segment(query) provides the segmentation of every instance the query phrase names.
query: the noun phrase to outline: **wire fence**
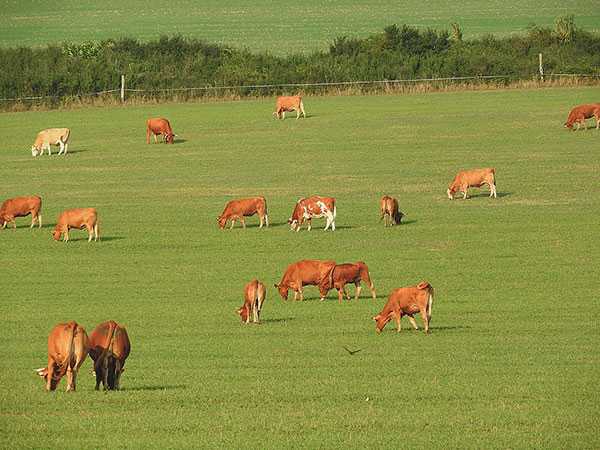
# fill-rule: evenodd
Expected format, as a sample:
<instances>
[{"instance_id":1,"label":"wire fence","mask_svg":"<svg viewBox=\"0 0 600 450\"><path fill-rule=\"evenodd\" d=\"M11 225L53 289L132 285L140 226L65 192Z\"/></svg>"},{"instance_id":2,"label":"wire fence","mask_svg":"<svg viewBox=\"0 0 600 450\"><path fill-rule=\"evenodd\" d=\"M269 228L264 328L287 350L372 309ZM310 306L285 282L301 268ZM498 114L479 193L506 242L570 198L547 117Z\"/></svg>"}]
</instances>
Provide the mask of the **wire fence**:
<instances>
[{"instance_id":1,"label":"wire fence","mask_svg":"<svg viewBox=\"0 0 600 450\"><path fill-rule=\"evenodd\" d=\"M167 88L153 88L147 89L125 88L124 84L119 88L87 93L77 93L66 95L50 95L4 98L0 98L0 102L18 102L51 99L57 100L78 97L91 97L120 92L121 100L125 100L125 93L167 93L203 91L233 91L267 89L273 90L282 88L335 87L367 86L430 83L439 83L473 81L483 81L506 80L515 79L514 75L481 75L479 76L472 76L406 79L368 80L358 81L317 82L309 83L285 83L263 84L235 85ZM600 74L586 74L552 73L544 75L547 78L560 77L583 78L600 78Z\"/></svg>"}]
</instances>

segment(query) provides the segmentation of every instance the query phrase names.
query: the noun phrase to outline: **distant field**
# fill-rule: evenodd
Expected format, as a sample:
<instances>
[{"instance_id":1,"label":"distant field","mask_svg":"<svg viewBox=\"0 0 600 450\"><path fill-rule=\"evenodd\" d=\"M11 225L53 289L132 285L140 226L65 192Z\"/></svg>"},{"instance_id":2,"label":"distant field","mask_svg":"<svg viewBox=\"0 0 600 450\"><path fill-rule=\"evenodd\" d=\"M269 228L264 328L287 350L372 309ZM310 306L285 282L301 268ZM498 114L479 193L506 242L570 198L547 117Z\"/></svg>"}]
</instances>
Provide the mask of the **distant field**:
<instances>
[{"instance_id":1,"label":"distant field","mask_svg":"<svg viewBox=\"0 0 600 450\"><path fill-rule=\"evenodd\" d=\"M571 105L600 98L599 89L584 88L383 96L306 98L307 120L274 121L271 100L2 114L0 160L1 198L37 193L43 197L44 229L28 230L28 219L20 219L18 231L0 230L3 344L0 349L0 431L3 448L179 448L599 448L600 403L598 384L600 307L598 303L600 132L570 133L561 128ZM45 365L47 333L55 323L75 318L89 330L106 318L125 323L134 345L119 392L95 393L88 360L83 366L77 392L47 394L33 369ZM322 304L315 288L306 287L306 302L282 302L273 288L288 263L304 258L332 258L339 262L363 260L368 264L380 298L339 303L333 290ZM428 279L436 289L431 336L405 328L399 336L390 325L379 337L370 318L382 308L390 289ZM338 198L338 230L324 233L318 220L312 232L291 233L285 223L297 198L314 192ZM267 197L272 227L260 231L252 218L248 230L218 231L215 219L228 199L259 194ZM84 233L73 231L69 245L53 242L49 234L61 209L97 206L101 220L102 242L87 244ZM497 168L499 199L487 199L487 191L473 190L471 200L450 202L444 189L458 169L485 166ZM233 310L241 304L243 284L256 276L269 286L262 326L242 326ZM66 157L30 157L29 147L38 129L64 125L72 128L71 153ZM173 146L145 144L144 119L159 115L169 117L181 139ZM378 200L384 192L398 197L407 223L387 230L378 219ZM351 357L343 348L363 349Z\"/></svg>"},{"instance_id":2,"label":"distant field","mask_svg":"<svg viewBox=\"0 0 600 450\"><path fill-rule=\"evenodd\" d=\"M325 49L339 35L362 36L381 31L385 26L393 23L447 29L451 22L458 22L463 29L465 38L491 33L501 36L525 31L529 23L551 26L556 17L574 13L577 26L590 30L600 30L600 8L597 0L551 0L542 2L496 1L467 0L459 2L410 0L399 2L384 0L307 0L299 2L276 3L271 0L241 1L197 0L175 0L168 2L153 0L107 0L99 2L33 0L4 1L0 18L0 46L36 46L65 41L98 40L123 36L131 36L145 40L155 39L163 34L180 34L254 50L267 50L277 54Z\"/></svg>"}]
</instances>

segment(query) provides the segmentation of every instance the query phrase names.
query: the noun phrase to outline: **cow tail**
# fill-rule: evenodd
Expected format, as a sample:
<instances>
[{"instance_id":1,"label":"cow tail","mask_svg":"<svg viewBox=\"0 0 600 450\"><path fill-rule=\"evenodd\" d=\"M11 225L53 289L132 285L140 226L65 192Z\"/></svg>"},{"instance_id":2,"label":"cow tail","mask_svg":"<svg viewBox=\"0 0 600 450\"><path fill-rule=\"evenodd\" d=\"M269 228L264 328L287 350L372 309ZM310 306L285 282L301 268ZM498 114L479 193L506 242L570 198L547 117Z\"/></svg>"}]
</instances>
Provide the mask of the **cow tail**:
<instances>
[{"instance_id":1,"label":"cow tail","mask_svg":"<svg viewBox=\"0 0 600 450\"><path fill-rule=\"evenodd\" d=\"M432 306L434 295L434 288L430 285L429 284L428 293L428 302L427 309L428 321L432 320L431 319L432 313Z\"/></svg>"},{"instance_id":2,"label":"cow tail","mask_svg":"<svg viewBox=\"0 0 600 450\"><path fill-rule=\"evenodd\" d=\"M109 358L110 355L113 354L113 349L114 339L116 332L117 328L115 323L111 321L109 324L109 334L108 343L103 350L101 355L96 364L100 367L103 367L105 359ZM113 383L112 384L109 375L111 374L106 374L107 379L108 383L108 388L111 389L114 387L114 379L112 379Z\"/></svg>"},{"instance_id":3,"label":"cow tail","mask_svg":"<svg viewBox=\"0 0 600 450\"><path fill-rule=\"evenodd\" d=\"M263 198L265 210L264 215L265 213L265 218L267 228L269 225L268 212L268 208L267 204L266 199Z\"/></svg>"},{"instance_id":4,"label":"cow tail","mask_svg":"<svg viewBox=\"0 0 600 450\"><path fill-rule=\"evenodd\" d=\"M70 129L68 128L64 137L63 138L63 142L65 145L68 141L70 136Z\"/></svg>"},{"instance_id":5,"label":"cow tail","mask_svg":"<svg viewBox=\"0 0 600 450\"><path fill-rule=\"evenodd\" d=\"M53 378L58 379L62 378L66 373L68 368L72 363L75 357L75 351L74 344L77 326L76 322L72 322L69 324L70 328L70 339L68 349L68 353L65 358L63 364L61 364L60 370L58 374L54 373Z\"/></svg>"}]
</instances>

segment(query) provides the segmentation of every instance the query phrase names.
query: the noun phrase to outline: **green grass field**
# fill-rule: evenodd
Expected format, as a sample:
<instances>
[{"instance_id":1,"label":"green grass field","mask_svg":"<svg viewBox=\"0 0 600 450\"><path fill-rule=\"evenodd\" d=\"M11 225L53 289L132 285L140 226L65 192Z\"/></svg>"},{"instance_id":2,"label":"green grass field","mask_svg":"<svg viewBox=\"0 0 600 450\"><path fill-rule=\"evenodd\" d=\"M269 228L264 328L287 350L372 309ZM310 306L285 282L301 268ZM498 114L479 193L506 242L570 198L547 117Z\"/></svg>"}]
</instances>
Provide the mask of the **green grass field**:
<instances>
[{"instance_id":1,"label":"green grass field","mask_svg":"<svg viewBox=\"0 0 600 450\"><path fill-rule=\"evenodd\" d=\"M218 0L174 0L167 3L155 0L106 0L102 2L20 0L4 2L0 22L0 46L34 46L67 41L99 40L121 36L131 36L145 40L156 39L162 34L180 34L254 50L267 50L277 54L308 51L327 48L334 38L341 35L362 36L381 31L384 27L393 23L449 30L450 23L457 22L462 26L465 38L491 33L502 35L525 32L529 24L552 26L556 17L574 13L577 26L592 31L600 31L600 11L597 0L550 0L542 2L492 1L466 0L459 3L435 0L426 3L416 0L393 2L386 0L307 0L300 2L277 3L270 0L248 2L237 0L225 2Z\"/></svg>"},{"instance_id":2,"label":"green grass field","mask_svg":"<svg viewBox=\"0 0 600 450\"><path fill-rule=\"evenodd\" d=\"M3 342L0 352L0 447L145 448L413 448L417 447L522 448L594 448L599 446L598 348L600 309L598 305L600 131L570 133L561 128L571 105L599 99L599 88L425 94L421 95L305 98L308 119L274 121L271 100L1 114L0 199L38 193L43 199L44 229L29 230L29 218L18 220L18 230L0 230ZM90 360L82 366L76 393L64 393L65 380L49 395L33 370L46 364L46 338L53 324L74 318L90 332L100 322L111 318L127 326L133 345L119 392L95 392ZM289 263L306 258L334 259L339 262L366 261L380 297L374 302L365 287L362 299L338 305L335 291L321 304L315 287L307 287L305 302L282 302L273 286ZM370 318L380 311L391 289L428 279L436 289L431 336L407 329L398 335L391 324L378 336ZM290 233L286 221L297 198L317 193L338 198L337 231L324 233L320 219L311 232ZM219 231L215 219L228 199L254 195L266 196L273 226L259 231L255 217L247 230ZM74 231L68 244L53 242L49 233L63 208L96 206L101 222L102 242L87 244L85 232ZM444 191L458 169L489 166L497 168L498 200L474 189L470 200L449 202ZM255 276L269 286L261 325L242 326L234 310L242 304L243 285ZM71 126L70 155L32 158L29 149L37 130L52 126ZM145 118L166 115L181 139L174 145L145 145ZM378 200L385 192L398 197L407 224L385 229L378 217ZM343 348L363 349L351 357Z\"/></svg>"}]
</instances>

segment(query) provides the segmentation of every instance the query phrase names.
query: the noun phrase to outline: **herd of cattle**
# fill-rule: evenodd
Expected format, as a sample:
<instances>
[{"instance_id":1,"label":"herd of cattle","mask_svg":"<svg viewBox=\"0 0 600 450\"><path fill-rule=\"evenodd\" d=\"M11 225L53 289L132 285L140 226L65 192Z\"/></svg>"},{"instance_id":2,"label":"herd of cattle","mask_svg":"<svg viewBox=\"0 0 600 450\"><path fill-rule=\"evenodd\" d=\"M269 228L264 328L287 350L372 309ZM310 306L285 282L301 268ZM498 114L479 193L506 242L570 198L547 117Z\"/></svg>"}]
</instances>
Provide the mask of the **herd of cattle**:
<instances>
[{"instance_id":1,"label":"herd of cattle","mask_svg":"<svg viewBox=\"0 0 600 450\"><path fill-rule=\"evenodd\" d=\"M130 350L130 342L126 329L112 320L96 326L89 338L82 326L73 321L56 325L48 337L48 365L36 371L46 381L46 390L55 390L62 377L67 376L67 391L75 390L78 370L88 354L93 361L97 391L101 383L105 389L119 389L121 375ZM318 286L321 302L332 288L337 290L339 303L350 297L346 289L347 284L355 284L355 300L359 298L362 281L367 284L373 299L376 299L376 291L365 262L337 264L330 260L302 260L288 266L279 283L274 285L283 300L287 300L291 289L294 293L294 300L303 300L303 287L309 285ZM414 285L393 290L381 312L373 317L379 334L391 319L395 319L397 331L401 331L401 318L406 315L414 329L419 329L413 315L420 314L427 334L431 320L434 289L426 280ZM336 201L333 197L311 196L297 201L288 220L291 230L298 232L305 221L310 232L313 218L326 218L325 230L335 231ZM54 239L68 241L70 229L87 229L88 241L99 240L98 214L95 208L79 208L62 211L52 234ZM238 220L245 229L245 217L259 215L260 228L269 226L267 204L263 197L230 200L217 220L219 228L223 229L230 220L232 229ZM31 215L31 229L36 224L42 226L41 207L42 201L39 196L9 198L0 205L0 227L5 228L10 222L16 230L15 218ZM466 199L468 188L490 186L490 197L496 198L495 170L491 168L460 171L447 188L447 197L452 200L458 192ZM244 287L244 304L236 310L243 323L259 323L261 310L266 297L266 286L255 278ZM32 156L43 155L45 149L51 155L51 145L59 145L59 155L67 153L70 130L66 128L55 128L40 131L31 149ZM596 129L600 129L600 103L577 106L571 110L564 126L570 129L576 124L578 130L585 127L585 120L594 117L596 121ZM147 144L153 135L156 144L159 135L164 143L173 143L175 135L168 120L163 118L147 119ZM404 215L400 210L397 199L386 195L380 199L380 220L385 219L385 226L399 225ZM285 120L285 112L297 111L297 118L306 115L301 96L278 97L274 117Z\"/></svg>"}]
</instances>

